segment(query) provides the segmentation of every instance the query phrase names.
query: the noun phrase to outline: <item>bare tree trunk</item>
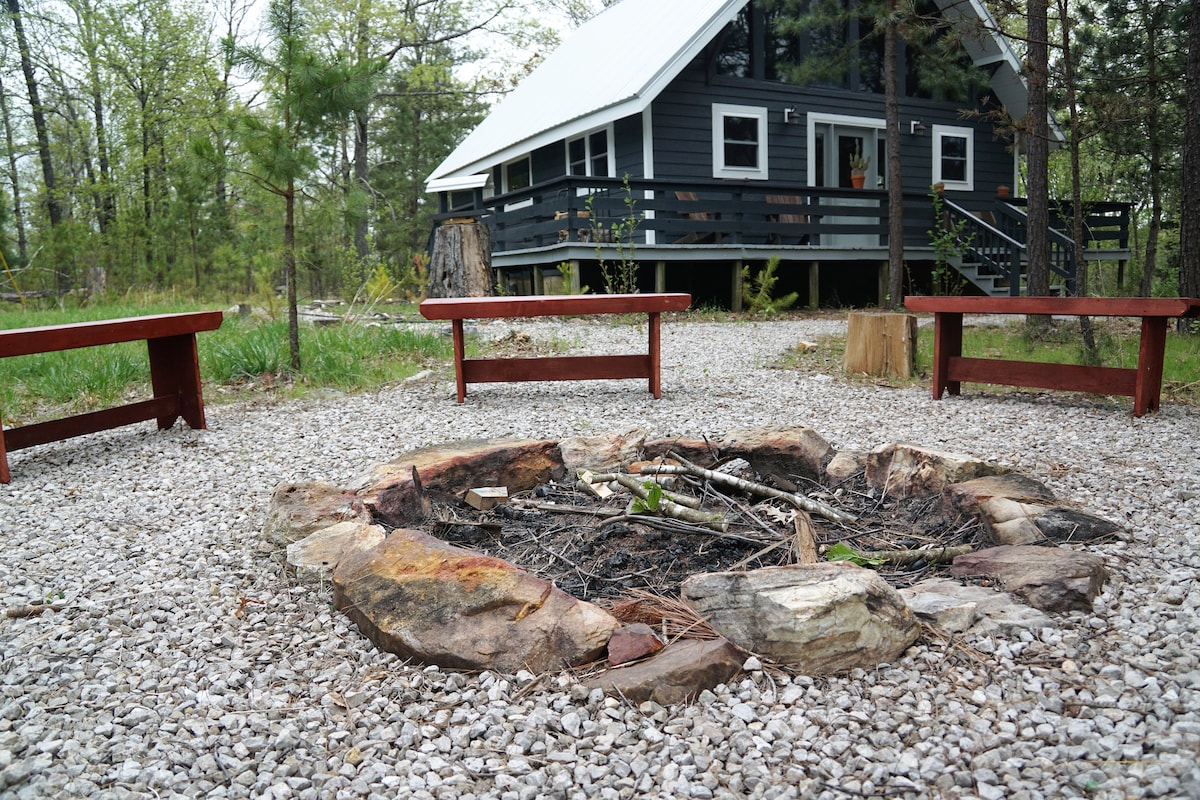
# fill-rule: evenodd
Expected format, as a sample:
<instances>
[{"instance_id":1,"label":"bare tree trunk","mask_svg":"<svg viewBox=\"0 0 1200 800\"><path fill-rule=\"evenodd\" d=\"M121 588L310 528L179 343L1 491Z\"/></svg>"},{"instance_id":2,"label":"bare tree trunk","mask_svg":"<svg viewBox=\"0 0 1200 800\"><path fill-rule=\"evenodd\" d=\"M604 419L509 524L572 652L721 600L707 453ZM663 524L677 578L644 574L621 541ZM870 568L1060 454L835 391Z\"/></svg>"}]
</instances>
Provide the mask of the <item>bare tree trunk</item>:
<instances>
[{"instance_id":1,"label":"bare tree trunk","mask_svg":"<svg viewBox=\"0 0 1200 800\"><path fill-rule=\"evenodd\" d=\"M1029 91L1029 104L1026 120L1028 131L1027 163L1028 167L1027 294L1031 296L1044 296L1049 294L1049 216L1048 171L1049 135L1047 96L1048 78L1048 39L1047 0L1031 0L1028 4L1028 31L1029 41L1025 67Z\"/></svg>"},{"instance_id":2,"label":"bare tree trunk","mask_svg":"<svg viewBox=\"0 0 1200 800\"><path fill-rule=\"evenodd\" d=\"M62 221L62 210L58 200L58 190L50 148L49 134L44 109L42 105L27 39L23 25L19 0L5 0L14 27L22 70L25 78L35 130L46 193L46 207L50 225L52 230L58 227ZM63 295L71 288L69 274L57 259L53 259L56 263L56 290Z\"/></svg>"},{"instance_id":3,"label":"bare tree trunk","mask_svg":"<svg viewBox=\"0 0 1200 800\"><path fill-rule=\"evenodd\" d=\"M1187 102L1183 154L1183 182L1181 215L1179 286L1180 296L1200 298L1200 184L1194 179L1200 172L1200 3L1193 0L1190 17L1186 88ZM1200 321L1193 319L1179 319L1178 326L1180 331L1200 336Z\"/></svg>"},{"instance_id":4,"label":"bare tree trunk","mask_svg":"<svg viewBox=\"0 0 1200 800\"><path fill-rule=\"evenodd\" d=\"M1154 99L1160 96L1158 52L1158 26L1160 14L1160 5L1152 2L1144 15L1151 21L1146 27L1146 94L1151 99L1146 108L1146 125L1149 142L1149 166L1151 216L1149 222L1142 274L1139 286L1139 296L1148 297L1152 294L1154 274L1157 268L1157 257L1164 212L1162 192L1163 153L1159 106Z\"/></svg>"},{"instance_id":5,"label":"bare tree trunk","mask_svg":"<svg viewBox=\"0 0 1200 800\"><path fill-rule=\"evenodd\" d=\"M18 255L21 265L28 264L28 249L17 158L17 152L14 146L13 128L6 95L2 81L0 81L0 116L3 120L6 149L8 156L9 173L13 203L13 213L16 224L18 249Z\"/></svg>"},{"instance_id":6,"label":"bare tree trunk","mask_svg":"<svg viewBox=\"0 0 1200 800\"><path fill-rule=\"evenodd\" d=\"M1075 68L1071 43L1072 25L1067 6L1069 0L1058 0L1063 57L1063 65L1067 104L1070 120L1070 149L1072 208L1072 219L1071 230L1074 247L1073 257L1076 275L1075 295L1088 296L1088 267L1084 249L1084 212L1082 200L1080 152L1082 137L1075 83ZM1099 364L1099 359L1091 318L1081 314L1079 323L1086 361L1090 364Z\"/></svg>"},{"instance_id":7,"label":"bare tree trunk","mask_svg":"<svg viewBox=\"0 0 1200 800\"><path fill-rule=\"evenodd\" d=\"M884 40L885 107L888 205L888 249L889 255L887 308L893 310L901 309L903 302L904 244L903 188L900 146L900 133L897 67L896 63L899 37L898 22L898 0L888 0Z\"/></svg>"},{"instance_id":8,"label":"bare tree trunk","mask_svg":"<svg viewBox=\"0 0 1200 800\"><path fill-rule=\"evenodd\" d=\"M295 244L295 203L296 191L294 179L289 178L285 196L284 259L288 313L288 329L290 360L290 367L294 374L301 371L301 359L299 343L299 336L297 278Z\"/></svg>"}]
</instances>

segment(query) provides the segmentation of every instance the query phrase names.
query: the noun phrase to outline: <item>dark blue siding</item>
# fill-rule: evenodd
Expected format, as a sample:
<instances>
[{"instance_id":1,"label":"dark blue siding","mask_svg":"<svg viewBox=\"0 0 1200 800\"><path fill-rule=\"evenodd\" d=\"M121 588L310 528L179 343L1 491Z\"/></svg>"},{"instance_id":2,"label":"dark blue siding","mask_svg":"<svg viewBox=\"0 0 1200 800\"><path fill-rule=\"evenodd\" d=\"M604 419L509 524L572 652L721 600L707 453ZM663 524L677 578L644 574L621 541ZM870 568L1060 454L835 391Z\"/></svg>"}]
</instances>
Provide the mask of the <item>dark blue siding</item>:
<instances>
[{"instance_id":1,"label":"dark blue siding","mask_svg":"<svg viewBox=\"0 0 1200 800\"><path fill-rule=\"evenodd\" d=\"M812 113L882 119L884 112L882 95L823 88L804 88L768 81L722 77L707 80L703 59L698 57L653 103L655 178L662 180L711 179L713 162L711 107L718 102L768 108L769 182L796 185L807 185L807 114ZM932 182L933 124L941 124L974 129L974 184L977 197L994 197L996 186L1011 183L1012 161L1007 142L995 137L991 121L963 119L959 105L908 98L901 103L901 159L905 190L926 191ZM801 116L798 123L784 124L783 108L794 107ZM927 127L924 135L909 134L912 120L919 120Z\"/></svg>"}]
</instances>

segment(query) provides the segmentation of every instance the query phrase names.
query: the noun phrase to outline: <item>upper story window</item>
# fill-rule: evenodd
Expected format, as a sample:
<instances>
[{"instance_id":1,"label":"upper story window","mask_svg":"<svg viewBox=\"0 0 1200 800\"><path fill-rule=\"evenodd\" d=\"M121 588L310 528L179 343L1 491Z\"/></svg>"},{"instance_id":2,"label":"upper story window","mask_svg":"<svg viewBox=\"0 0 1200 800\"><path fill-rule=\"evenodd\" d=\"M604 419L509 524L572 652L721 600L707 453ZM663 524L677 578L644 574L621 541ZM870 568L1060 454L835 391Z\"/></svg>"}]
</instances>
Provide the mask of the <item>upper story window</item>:
<instances>
[{"instance_id":1,"label":"upper story window","mask_svg":"<svg viewBox=\"0 0 1200 800\"><path fill-rule=\"evenodd\" d=\"M520 190L529 187L532 183L531 159L528 155L506 164L503 169L503 184L502 191L506 193Z\"/></svg>"},{"instance_id":2,"label":"upper story window","mask_svg":"<svg viewBox=\"0 0 1200 800\"><path fill-rule=\"evenodd\" d=\"M969 191L973 189L973 130L969 128L938 125L932 127L933 155L933 183L942 183L947 190L962 190Z\"/></svg>"},{"instance_id":3,"label":"upper story window","mask_svg":"<svg viewBox=\"0 0 1200 800\"><path fill-rule=\"evenodd\" d=\"M611 162L609 145L610 137L608 129L603 129L568 141L566 145L567 173L573 176L609 177L613 176L613 166Z\"/></svg>"},{"instance_id":4,"label":"upper story window","mask_svg":"<svg viewBox=\"0 0 1200 800\"><path fill-rule=\"evenodd\" d=\"M713 176L719 178L768 179L767 152L767 108L719 104L713 104L712 111L713 150L714 159Z\"/></svg>"}]
</instances>

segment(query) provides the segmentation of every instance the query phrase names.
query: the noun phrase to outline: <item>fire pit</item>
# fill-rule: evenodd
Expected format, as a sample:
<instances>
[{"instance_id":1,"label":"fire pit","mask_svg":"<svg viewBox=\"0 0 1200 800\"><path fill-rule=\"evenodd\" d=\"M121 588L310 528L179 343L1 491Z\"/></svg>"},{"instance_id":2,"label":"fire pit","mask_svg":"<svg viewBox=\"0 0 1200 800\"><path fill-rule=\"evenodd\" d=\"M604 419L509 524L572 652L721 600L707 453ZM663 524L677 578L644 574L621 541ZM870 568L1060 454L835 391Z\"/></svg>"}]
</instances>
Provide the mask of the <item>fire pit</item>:
<instances>
[{"instance_id":1,"label":"fire pit","mask_svg":"<svg viewBox=\"0 0 1200 800\"><path fill-rule=\"evenodd\" d=\"M912 445L888 444L867 452L838 452L812 430L797 427L728 433L721 437L651 441L640 431L559 441L470 442L425 449L371 469L355 486L291 485L277 488L265 533L276 542L288 542L291 563L332 573L336 603L382 648L449 667L545 670L600 658L623 624L641 620L659 624L659 637L705 629L704 620L755 618L747 609L714 607L697 577L766 575L763 592L799 597L817 586L815 603L825 603L830 582L850 580L855 586L836 590L847 601L846 632L873 637L876 622L902 634L879 655L850 639L848 652L885 661L910 645L917 626L900 594L936 574L981 578L1025 598L1022 581L1035 581L1029 601L1089 604L1105 578L1101 564L1088 562L1082 580L1077 562L1048 583L1038 571L1059 556L1085 556L1052 545L1113 534L1118 526L1058 503L1046 486L995 463ZM963 560L1000 550L1014 563L1006 574ZM769 654L774 632L736 642L743 650ZM817 635L834 640L846 636L811 621L821 608L802 612ZM731 592L754 600L755 588L716 591L718 607ZM824 670L844 663L835 659L812 662ZM665 617L688 617L672 630Z\"/></svg>"}]
</instances>

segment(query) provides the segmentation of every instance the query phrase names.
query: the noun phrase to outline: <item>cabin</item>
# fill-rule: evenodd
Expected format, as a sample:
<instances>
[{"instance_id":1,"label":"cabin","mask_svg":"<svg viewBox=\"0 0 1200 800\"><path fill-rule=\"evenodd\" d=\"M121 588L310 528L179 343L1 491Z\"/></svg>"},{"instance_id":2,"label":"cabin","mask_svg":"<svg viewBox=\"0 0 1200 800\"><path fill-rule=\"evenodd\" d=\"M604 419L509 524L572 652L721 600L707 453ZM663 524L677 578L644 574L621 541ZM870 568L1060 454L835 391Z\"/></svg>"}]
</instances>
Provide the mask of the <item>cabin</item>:
<instances>
[{"instance_id":1,"label":"cabin","mask_svg":"<svg viewBox=\"0 0 1200 800\"><path fill-rule=\"evenodd\" d=\"M638 291L689 291L700 305L741 309L744 266L756 271L777 256L778 293L796 291L807 306L879 304L886 294L889 215L881 38L868 35L872 21L851 16L804 30L780 17L775 3L746 0L621 0L579 28L512 91L429 176L426 189L438 196L438 222L472 220L490 225L493 269L500 290L514 295L604 289L606 272L621 264L633 272ZM934 47L950 28L933 30L925 47L901 45L897 58L907 291L924 291L952 265L958 292L982 294L1019 294L1024 260L1024 211L1009 187L1017 186L1021 143L1001 122L1025 115L1027 95L1017 56L993 25L975 24L952 57ZM1107 204L1088 208L1089 253L1127 258L1128 208ZM980 0L924 0L930 18L962 25L992 20ZM1052 265L1057 285L1069 290L1073 280L1073 247L1064 227L1052 232ZM960 229L964 245L948 253L935 247L932 233L940 224Z\"/></svg>"}]
</instances>

